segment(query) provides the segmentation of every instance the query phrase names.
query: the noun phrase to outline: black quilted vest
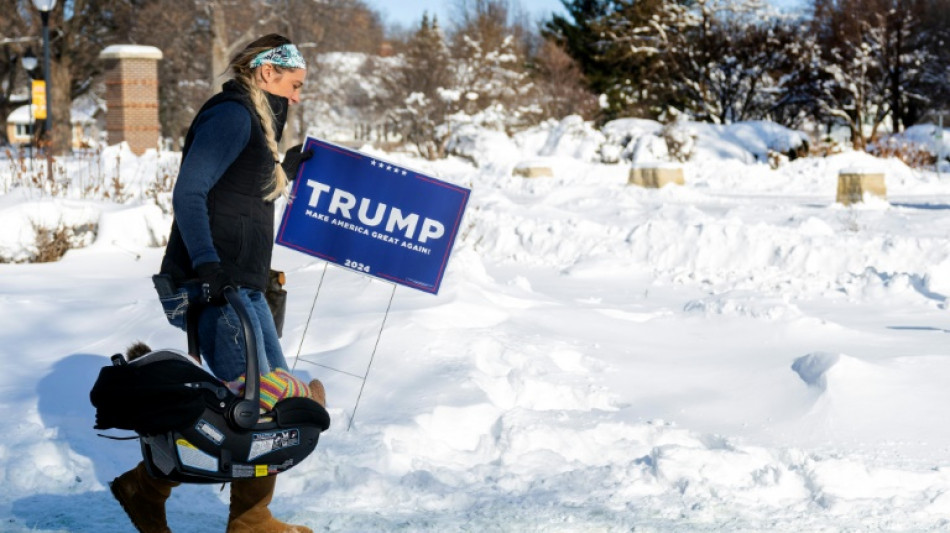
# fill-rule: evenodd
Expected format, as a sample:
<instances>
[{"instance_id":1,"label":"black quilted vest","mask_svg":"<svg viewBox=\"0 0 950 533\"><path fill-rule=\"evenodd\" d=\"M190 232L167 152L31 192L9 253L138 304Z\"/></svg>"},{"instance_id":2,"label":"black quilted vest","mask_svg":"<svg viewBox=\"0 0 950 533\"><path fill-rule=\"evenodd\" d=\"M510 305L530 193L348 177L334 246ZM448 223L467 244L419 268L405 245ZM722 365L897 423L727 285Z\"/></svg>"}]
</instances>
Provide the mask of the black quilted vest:
<instances>
[{"instance_id":1,"label":"black quilted vest","mask_svg":"<svg viewBox=\"0 0 950 533\"><path fill-rule=\"evenodd\" d=\"M222 267L234 282L240 286L263 290L267 286L274 241L274 203L263 198L269 193L275 161L266 144L266 139L258 116L246 92L237 82L228 81L222 91L207 101L198 113L186 136L182 159L187 155L193 141L197 116L211 107L226 101L237 101L247 108L252 119L250 137L244 149L211 190L207 201L213 244L221 260ZM170 274L178 284L198 278L175 221L173 223L161 268L162 273ZM275 128L278 142L286 119L287 99L275 96L265 92L275 116Z\"/></svg>"}]
</instances>

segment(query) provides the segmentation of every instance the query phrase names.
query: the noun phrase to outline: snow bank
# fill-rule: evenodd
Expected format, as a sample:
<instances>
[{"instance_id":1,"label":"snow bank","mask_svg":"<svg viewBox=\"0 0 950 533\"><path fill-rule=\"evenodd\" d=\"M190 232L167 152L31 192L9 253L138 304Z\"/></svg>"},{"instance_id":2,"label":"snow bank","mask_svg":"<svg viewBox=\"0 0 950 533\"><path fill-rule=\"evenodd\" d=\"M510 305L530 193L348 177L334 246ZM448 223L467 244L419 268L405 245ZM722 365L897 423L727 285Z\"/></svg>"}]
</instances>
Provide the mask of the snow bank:
<instances>
[{"instance_id":1,"label":"snow bank","mask_svg":"<svg viewBox=\"0 0 950 533\"><path fill-rule=\"evenodd\" d=\"M677 142L685 145L679 150L684 154L690 154L689 161L698 164L715 162L719 166L726 160L734 160L743 164L766 162L772 152L787 153L800 149L807 143L807 135L770 122L758 121L743 122L725 126L690 122L678 123L664 132L664 126L655 121L642 119L620 119L609 122L598 131L578 116L570 116L558 121L550 121L518 133L510 138L502 132L473 124L467 124L456 129L451 136L448 146L451 153L468 158L480 167L497 164L500 168L527 154L531 156L568 158L583 162L626 163L663 163L676 161L663 135L680 138Z\"/></svg>"},{"instance_id":2,"label":"snow bank","mask_svg":"<svg viewBox=\"0 0 950 533\"><path fill-rule=\"evenodd\" d=\"M0 262L22 262L31 260L37 253L38 234L42 230L55 231L61 228L75 229L76 234L73 241L76 246L84 246L92 242L96 229L100 212L90 204L63 200L53 201L25 201L0 208L0 227L5 228L0 234Z\"/></svg>"},{"instance_id":3,"label":"snow bank","mask_svg":"<svg viewBox=\"0 0 950 533\"><path fill-rule=\"evenodd\" d=\"M538 155L545 156L567 157L582 161L589 162L596 160L599 150L605 139L604 135L592 128L590 124L583 121L581 117L575 115L564 118L550 133L543 147L539 150Z\"/></svg>"},{"instance_id":4,"label":"snow bank","mask_svg":"<svg viewBox=\"0 0 950 533\"><path fill-rule=\"evenodd\" d=\"M522 153L508 135L502 132L485 128L472 124L464 124L457 127L452 133L446 146L448 153L465 158L471 161L477 166L483 168L499 169L502 173L506 168L510 169L521 157Z\"/></svg>"},{"instance_id":5,"label":"snow bank","mask_svg":"<svg viewBox=\"0 0 950 533\"><path fill-rule=\"evenodd\" d=\"M950 128L939 129L938 125L930 124L917 124L900 133L888 136L877 143L883 146L916 148L925 150L931 154L945 159L950 157Z\"/></svg>"},{"instance_id":6,"label":"snow bank","mask_svg":"<svg viewBox=\"0 0 950 533\"><path fill-rule=\"evenodd\" d=\"M749 121L726 125L718 125L684 121L677 124L677 128L682 130L681 134L690 137L689 142L696 144L683 152L692 154L690 161L697 163L708 161L720 162L724 159L734 159L743 163L766 162L771 152L787 153L801 148L808 140L806 133L789 129L774 123L763 121ZM602 160L609 163L624 160L637 162L644 160L643 156L638 157L638 153L645 150L653 157L647 160L669 160L663 135L663 125L651 120L637 119L620 119L606 123L602 129L605 139L601 148Z\"/></svg>"},{"instance_id":7,"label":"snow bank","mask_svg":"<svg viewBox=\"0 0 950 533\"><path fill-rule=\"evenodd\" d=\"M127 250L139 249L164 245L172 221L156 205L150 204L125 207L112 204L92 203L63 200L25 202L6 208L0 208L0 223L6 228L0 234L0 262L22 262L31 260L37 252L38 231L42 230L55 231L63 228L71 234L70 240L74 248L97 247L114 247Z\"/></svg>"}]
</instances>

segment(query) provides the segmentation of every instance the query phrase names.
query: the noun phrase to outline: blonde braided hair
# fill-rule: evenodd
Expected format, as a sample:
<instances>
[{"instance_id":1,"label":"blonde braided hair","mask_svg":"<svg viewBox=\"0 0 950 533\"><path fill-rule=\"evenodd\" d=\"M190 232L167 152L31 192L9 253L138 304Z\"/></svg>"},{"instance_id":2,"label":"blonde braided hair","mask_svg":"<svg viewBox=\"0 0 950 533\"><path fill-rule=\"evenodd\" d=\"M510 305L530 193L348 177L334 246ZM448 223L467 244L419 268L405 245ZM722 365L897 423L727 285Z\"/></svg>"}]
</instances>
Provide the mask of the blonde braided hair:
<instances>
[{"instance_id":1,"label":"blonde braided hair","mask_svg":"<svg viewBox=\"0 0 950 533\"><path fill-rule=\"evenodd\" d=\"M265 196L265 200L271 201L285 194L287 190L288 179L282 167L279 163L280 157L274 129L274 115L263 90L259 87L257 79L260 74L261 67L251 68L250 63L260 53L292 42L279 34L270 34L256 40L248 45L231 60L230 67L235 80L247 89L250 99L259 118L264 132L267 146L274 158L274 168L271 180L268 187L271 191ZM286 69L272 64L272 66L279 75Z\"/></svg>"}]
</instances>

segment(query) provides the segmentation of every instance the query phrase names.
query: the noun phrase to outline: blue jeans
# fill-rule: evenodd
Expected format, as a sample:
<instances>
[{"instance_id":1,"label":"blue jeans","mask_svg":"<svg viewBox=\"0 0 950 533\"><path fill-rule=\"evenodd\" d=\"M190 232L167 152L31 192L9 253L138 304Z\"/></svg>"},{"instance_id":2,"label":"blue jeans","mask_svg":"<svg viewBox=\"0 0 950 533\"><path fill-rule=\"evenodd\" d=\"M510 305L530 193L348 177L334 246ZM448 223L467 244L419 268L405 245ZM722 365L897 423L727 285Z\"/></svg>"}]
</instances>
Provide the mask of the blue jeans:
<instances>
[{"instance_id":1,"label":"blue jeans","mask_svg":"<svg viewBox=\"0 0 950 533\"><path fill-rule=\"evenodd\" d=\"M243 329L232 305L206 307L199 320L198 331L200 352L213 374L221 380L233 381L246 372L246 349L243 337ZM247 310L255 337L260 369L260 373L264 374L277 368L289 369L283 354L272 315L262 291L242 287L238 293ZM160 298L169 323L185 330L185 313L188 300L199 298L201 288L196 284L185 284L176 294Z\"/></svg>"}]
</instances>

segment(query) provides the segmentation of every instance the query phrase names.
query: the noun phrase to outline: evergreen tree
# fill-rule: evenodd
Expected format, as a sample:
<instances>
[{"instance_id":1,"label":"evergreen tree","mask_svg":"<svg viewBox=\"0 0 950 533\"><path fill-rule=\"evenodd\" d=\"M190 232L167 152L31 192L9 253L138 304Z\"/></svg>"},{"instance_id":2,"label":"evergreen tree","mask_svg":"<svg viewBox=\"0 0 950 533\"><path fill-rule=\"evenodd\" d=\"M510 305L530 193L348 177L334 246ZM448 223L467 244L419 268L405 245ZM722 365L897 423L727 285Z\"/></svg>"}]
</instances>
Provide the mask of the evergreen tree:
<instances>
[{"instance_id":1,"label":"evergreen tree","mask_svg":"<svg viewBox=\"0 0 950 533\"><path fill-rule=\"evenodd\" d=\"M622 1L608 0L561 0L571 19L555 14L542 28L543 35L561 45L578 63L587 80L590 90L601 96L602 118L606 120L632 114L649 115L645 107L644 87L650 84L651 66L652 61L643 56L637 57L614 45L609 36L609 23L610 19L623 20L623 24L644 23L656 12L657 0Z\"/></svg>"},{"instance_id":2,"label":"evergreen tree","mask_svg":"<svg viewBox=\"0 0 950 533\"><path fill-rule=\"evenodd\" d=\"M613 83L613 66L603 59L598 44L600 40L590 23L603 17L607 12L608 0L560 0L568 14L569 18L556 13L542 25L542 36L555 42L575 60L586 77L592 90L598 93L606 92Z\"/></svg>"}]
</instances>

